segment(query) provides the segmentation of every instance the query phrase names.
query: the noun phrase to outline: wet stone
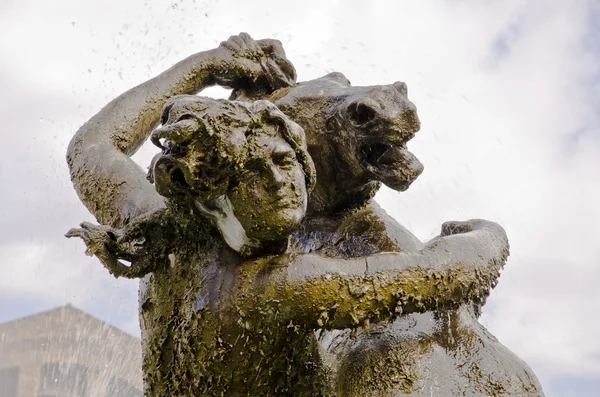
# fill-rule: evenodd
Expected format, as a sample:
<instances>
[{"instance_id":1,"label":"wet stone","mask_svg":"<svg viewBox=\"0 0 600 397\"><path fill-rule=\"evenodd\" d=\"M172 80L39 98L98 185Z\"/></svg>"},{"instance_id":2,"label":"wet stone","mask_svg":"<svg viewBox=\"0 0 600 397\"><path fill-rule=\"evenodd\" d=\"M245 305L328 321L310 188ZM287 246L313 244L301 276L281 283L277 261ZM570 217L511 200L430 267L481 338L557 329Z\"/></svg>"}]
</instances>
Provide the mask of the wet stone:
<instances>
[{"instance_id":1,"label":"wet stone","mask_svg":"<svg viewBox=\"0 0 600 397\"><path fill-rule=\"evenodd\" d=\"M440 235L424 244L371 200L381 185L404 192L425 168L406 145L421 128L416 108L407 96L407 85L401 82L369 87L354 87L339 71L298 84L294 68L278 40L255 40L245 33L228 38L219 47L190 56L159 75L118 97L75 132L66 156L75 190L100 224L84 223L66 234L83 240L87 248L115 277L140 278L140 322L142 331L145 395L154 397L225 396L544 396L538 381L529 367L494 338L477 320L487 295L496 284L509 253L508 239L500 224L479 219L442 224ZM149 137L158 149L147 176L129 158ZM229 101L195 95L213 83L234 89Z\"/></svg>"}]
</instances>

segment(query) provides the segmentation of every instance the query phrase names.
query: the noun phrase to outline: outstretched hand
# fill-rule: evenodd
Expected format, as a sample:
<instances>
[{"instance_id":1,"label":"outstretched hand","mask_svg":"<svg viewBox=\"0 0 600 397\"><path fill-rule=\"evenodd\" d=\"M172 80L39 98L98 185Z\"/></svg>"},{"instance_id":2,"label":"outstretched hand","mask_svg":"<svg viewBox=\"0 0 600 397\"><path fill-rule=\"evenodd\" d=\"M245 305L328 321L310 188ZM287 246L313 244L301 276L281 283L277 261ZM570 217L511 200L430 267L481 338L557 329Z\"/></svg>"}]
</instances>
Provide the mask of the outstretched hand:
<instances>
[{"instance_id":1,"label":"outstretched hand","mask_svg":"<svg viewBox=\"0 0 600 397\"><path fill-rule=\"evenodd\" d=\"M78 237L82 239L86 245L86 255L91 256L95 255L100 257L114 255L114 251L116 251L117 229L108 226L100 225L95 225L89 222L84 222L80 224L81 228L71 228L65 235L66 238Z\"/></svg>"},{"instance_id":2,"label":"outstretched hand","mask_svg":"<svg viewBox=\"0 0 600 397\"><path fill-rule=\"evenodd\" d=\"M101 225L97 225L87 222L82 222L79 228L72 228L64 235L68 238L77 237L82 239L87 247L86 251L86 255L91 256L96 256L108 271L116 277L136 278L144 275L151 271L151 269L147 269L143 260L138 260L145 249L145 239L139 228L139 222L134 223L123 229L117 229L109 226ZM131 266L124 263L121 260L131 262Z\"/></svg>"},{"instance_id":3,"label":"outstretched hand","mask_svg":"<svg viewBox=\"0 0 600 397\"><path fill-rule=\"evenodd\" d=\"M217 84L234 88L265 89L271 92L280 88L287 87L295 83L296 75L295 69L286 56L280 41L272 39L255 40L245 32L231 37L220 44L225 63L225 70L216 77Z\"/></svg>"}]
</instances>

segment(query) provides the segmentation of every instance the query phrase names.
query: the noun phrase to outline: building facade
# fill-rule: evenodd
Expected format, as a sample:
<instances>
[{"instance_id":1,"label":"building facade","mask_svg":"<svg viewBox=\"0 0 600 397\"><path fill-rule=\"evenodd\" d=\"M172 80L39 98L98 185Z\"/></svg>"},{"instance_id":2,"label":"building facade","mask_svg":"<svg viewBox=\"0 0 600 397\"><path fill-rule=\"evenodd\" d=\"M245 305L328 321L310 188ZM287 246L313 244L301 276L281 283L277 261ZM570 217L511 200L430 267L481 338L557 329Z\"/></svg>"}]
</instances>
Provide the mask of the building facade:
<instances>
[{"instance_id":1,"label":"building facade","mask_svg":"<svg viewBox=\"0 0 600 397\"><path fill-rule=\"evenodd\" d=\"M140 340L70 305L0 324L0 397L142 397L141 345Z\"/></svg>"}]
</instances>

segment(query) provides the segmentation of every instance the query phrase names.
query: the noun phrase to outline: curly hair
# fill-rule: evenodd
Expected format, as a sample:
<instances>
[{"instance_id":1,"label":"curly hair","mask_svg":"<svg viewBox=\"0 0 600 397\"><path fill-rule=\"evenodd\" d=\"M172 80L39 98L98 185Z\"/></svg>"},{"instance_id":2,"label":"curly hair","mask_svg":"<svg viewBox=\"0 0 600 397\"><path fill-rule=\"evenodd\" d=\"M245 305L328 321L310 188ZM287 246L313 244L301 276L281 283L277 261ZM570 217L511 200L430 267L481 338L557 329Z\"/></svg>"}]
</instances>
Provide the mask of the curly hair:
<instances>
[{"instance_id":1,"label":"curly hair","mask_svg":"<svg viewBox=\"0 0 600 397\"><path fill-rule=\"evenodd\" d=\"M212 200L227 193L230 184L243 169L249 157L248 148L248 138L252 135L261 133L261 126L267 124L276 125L278 133L292 148L304 171L307 193L313 190L316 180L315 166L307 150L304 130L297 124L289 119L274 105L268 101L244 102L210 98L191 95L181 95L170 98L163 108L161 119L162 126L152 132L151 141L163 151L153 160L148 177L160 194L169 199L178 201L189 194L201 201Z\"/></svg>"}]
</instances>

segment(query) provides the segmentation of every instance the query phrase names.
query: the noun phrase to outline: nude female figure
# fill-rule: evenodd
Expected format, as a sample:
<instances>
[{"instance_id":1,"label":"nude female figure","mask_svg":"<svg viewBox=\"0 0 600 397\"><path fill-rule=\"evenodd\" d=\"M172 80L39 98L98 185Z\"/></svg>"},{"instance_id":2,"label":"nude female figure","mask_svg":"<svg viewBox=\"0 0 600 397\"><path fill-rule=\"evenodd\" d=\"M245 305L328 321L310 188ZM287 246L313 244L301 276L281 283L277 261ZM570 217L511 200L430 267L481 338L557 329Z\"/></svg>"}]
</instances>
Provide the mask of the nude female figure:
<instances>
[{"instance_id":1,"label":"nude female figure","mask_svg":"<svg viewBox=\"0 0 600 397\"><path fill-rule=\"evenodd\" d=\"M495 283L509 250L505 234L498 225L481 220L445 224L442 235L423 247L413 235L391 222L372 204L346 216L333 216L323 209L330 204L321 199L337 189L322 185L317 191L317 208L288 240L293 226L281 228L253 212L247 198L237 200L238 212L232 209L245 232L249 231L250 249L244 250L218 221L223 209L208 195L199 207L194 200L205 193L195 188L183 169L174 173L160 159L154 164L156 187L152 186L129 158L157 125L163 105L174 95L194 93L214 82L235 88L241 98L269 97L286 108L285 95L275 89L292 87L295 75L278 42L254 41L247 35L233 37L216 50L195 55L111 102L79 130L69 149L68 159L77 192L105 229L87 226L70 234L85 238L90 252L96 254L115 276L144 277L140 292L146 394L151 396L176 395L422 395L431 383L420 367L413 344L436 336L437 329L419 328L419 333L411 333L419 319L417 313L432 313L434 324L466 314L454 309L463 302L481 304ZM167 135L177 144L177 134L189 127L189 118L169 120L173 108L166 107L164 124L174 126ZM376 161L410 161L404 151L373 146L370 151L382 150ZM451 362L444 375L447 382L469 378L463 374L454 375ZM383 362L397 373L375 376L372 372ZM306 181L285 182L306 195ZM328 166L319 157L316 174L327 176ZM391 350L407 357L390 361L384 356ZM406 346L391 346L389 338L408 341ZM377 231L361 229L360 224L385 226ZM163 153L167 156L180 150L174 144ZM369 172L386 176L372 165ZM448 384L440 390L460 390L453 386ZM120 263L118 259L131 260L131 266ZM288 103L289 114L299 111ZM315 139L308 133L309 148ZM366 331L347 331L362 326ZM269 138L257 147L268 146ZM384 321L397 319L388 327ZM365 369L373 376L364 378ZM351 192L354 198L362 188Z\"/></svg>"}]
</instances>

